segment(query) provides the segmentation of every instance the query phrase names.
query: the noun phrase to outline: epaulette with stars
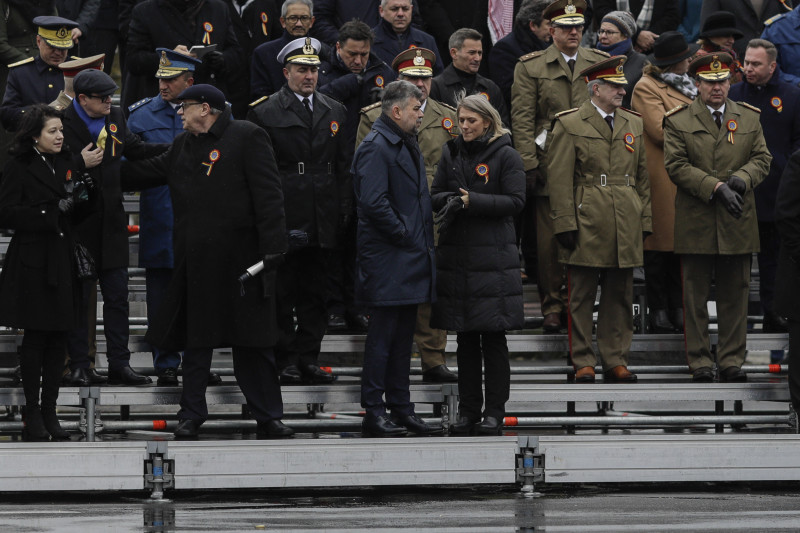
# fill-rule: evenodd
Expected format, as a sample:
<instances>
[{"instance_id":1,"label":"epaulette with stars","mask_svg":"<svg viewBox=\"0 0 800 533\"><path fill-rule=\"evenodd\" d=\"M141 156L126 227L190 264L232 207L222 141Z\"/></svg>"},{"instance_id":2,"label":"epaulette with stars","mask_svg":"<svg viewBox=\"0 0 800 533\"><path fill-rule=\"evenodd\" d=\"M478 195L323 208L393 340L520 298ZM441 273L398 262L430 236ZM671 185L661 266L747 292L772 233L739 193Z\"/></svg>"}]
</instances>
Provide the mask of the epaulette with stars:
<instances>
[{"instance_id":1,"label":"epaulette with stars","mask_svg":"<svg viewBox=\"0 0 800 533\"><path fill-rule=\"evenodd\" d=\"M154 97L146 97L136 102L128 107L129 112L131 112L135 110L151 101Z\"/></svg>"}]
</instances>

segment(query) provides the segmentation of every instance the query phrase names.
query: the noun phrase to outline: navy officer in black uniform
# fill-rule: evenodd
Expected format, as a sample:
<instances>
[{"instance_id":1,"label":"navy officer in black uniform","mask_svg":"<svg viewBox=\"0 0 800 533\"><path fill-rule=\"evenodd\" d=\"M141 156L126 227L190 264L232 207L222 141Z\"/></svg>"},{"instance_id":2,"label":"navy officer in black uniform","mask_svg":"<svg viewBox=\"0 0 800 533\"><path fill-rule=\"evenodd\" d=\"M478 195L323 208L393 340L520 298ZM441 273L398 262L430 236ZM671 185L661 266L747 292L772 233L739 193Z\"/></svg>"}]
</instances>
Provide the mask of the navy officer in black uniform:
<instances>
[{"instance_id":1,"label":"navy officer in black uniform","mask_svg":"<svg viewBox=\"0 0 800 533\"><path fill-rule=\"evenodd\" d=\"M277 59L284 64L283 72L287 82L277 93L252 102L248 118L266 130L270 136L282 181L289 251L277 274L277 305L279 340L275 348L282 383L329 383L334 377L318 367L318 357L326 326L326 264L323 249L335 248L338 235L352 209L352 183L350 177L347 139L342 130L347 114L345 107L336 100L317 92L320 42L316 39L307 37L292 40L279 52ZM294 323L295 313L297 317L297 329Z\"/></svg>"},{"instance_id":2,"label":"navy officer in black uniform","mask_svg":"<svg viewBox=\"0 0 800 533\"><path fill-rule=\"evenodd\" d=\"M0 110L0 119L7 130L15 131L25 107L37 103L49 103L55 100L64 86L63 72L57 67L67 59L68 52L74 45L70 31L78 26L76 22L56 16L40 16L33 19L33 24L39 27L36 39L39 55L10 65L6 89Z\"/></svg>"}]
</instances>

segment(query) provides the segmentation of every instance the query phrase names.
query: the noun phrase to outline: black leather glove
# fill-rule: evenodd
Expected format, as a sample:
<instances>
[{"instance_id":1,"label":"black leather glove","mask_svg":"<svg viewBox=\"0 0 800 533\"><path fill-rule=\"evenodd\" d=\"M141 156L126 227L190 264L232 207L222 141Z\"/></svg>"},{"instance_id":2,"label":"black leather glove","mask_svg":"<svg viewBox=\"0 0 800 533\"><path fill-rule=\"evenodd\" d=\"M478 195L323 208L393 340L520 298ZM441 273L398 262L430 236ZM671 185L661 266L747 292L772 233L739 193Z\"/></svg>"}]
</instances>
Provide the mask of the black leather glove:
<instances>
[{"instance_id":1,"label":"black leather glove","mask_svg":"<svg viewBox=\"0 0 800 533\"><path fill-rule=\"evenodd\" d=\"M561 246L568 250L574 250L576 246L577 242L577 230L572 230L566 232L555 234L556 239Z\"/></svg>"},{"instance_id":2,"label":"black leather glove","mask_svg":"<svg viewBox=\"0 0 800 533\"><path fill-rule=\"evenodd\" d=\"M730 189L742 196L746 193L747 189L746 182L741 178L737 176L733 175L728 179L727 184Z\"/></svg>"},{"instance_id":3,"label":"black leather glove","mask_svg":"<svg viewBox=\"0 0 800 533\"><path fill-rule=\"evenodd\" d=\"M223 53L215 50L216 51L209 52L203 56L202 61L209 68L214 72L218 72L222 70L224 66L225 61Z\"/></svg>"},{"instance_id":4,"label":"black leather glove","mask_svg":"<svg viewBox=\"0 0 800 533\"><path fill-rule=\"evenodd\" d=\"M73 185L72 192L72 198L75 204L78 205L85 202L89 200L89 189L85 182L81 180L76 180Z\"/></svg>"},{"instance_id":5,"label":"black leather glove","mask_svg":"<svg viewBox=\"0 0 800 533\"><path fill-rule=\"evenodd\" d=\"M372 103L381 102L384 90L382 87L377 87L377 86L370 89L368 102Z\"/></svg>"},{"instance_id":6,"label":"black leather glove","mask_svg":"<svg viewBox=\"0 0 800 533\"><path fill-rule=\"evenodd\" d=\"M439 225L437 233L442 234L447 231L447 230L459 211L464 208L464 203L460 195L455 195L448 198L446 203L436 214L434 218L434 222Z\"/></svg>"},{"instance_id":7,"label":"black leather glove","mask_svg":"<svg viewBox=\"0 0 800 533\"><path fill-rule=\"evenodd\" d=\"M723 205L732 217L738 219L741 217L743 210L743 200L740 195L729 187L726 183L722 183L717 189L714 195Z\"/></svg>"},{"instance_id":8,"label":"black leather glove","mask_svg":"<svg viewBox=\"0 0 800 533\"><path fill-rule=\"evenodd\" d=\"M526 183L526 191L528 195L532 194L536 187L537 183L541 181L541 174L540 169L536 168L525 171Z\"/></svg>"},{"instance_id":9,"label":"black leather glove","mask_svg":"<svg viewBox=\"0 0 800 533\"><path fill-rule=\"evenodd\" d=\"M71 213L74 207L74 201L72 197L67 197L58 201L58 209L61 214L68 215Z\"/></svg>"},{"instance_id":10,"label":"black leather glove","mask_svg":"<svg viewBox=\"0 0 800 533\"><path fill-rule=\"evenodd\" d=\"M81 180L86 186L89 191L93 191L95 188L95 182L91 175L87 173L85 173L81 176Z\"/></svg>"},{"instance_id":11,"label":"black leather glove","mask_svg":"<svg viewBox=\"0 0 800 533\"><path fill-rule=\"evenodd\" d=\"M283 263L284 259L284 254L266 254L263 259L264 271L272 271L276 269L279 265Z\"/></svg>"}]
</instances>

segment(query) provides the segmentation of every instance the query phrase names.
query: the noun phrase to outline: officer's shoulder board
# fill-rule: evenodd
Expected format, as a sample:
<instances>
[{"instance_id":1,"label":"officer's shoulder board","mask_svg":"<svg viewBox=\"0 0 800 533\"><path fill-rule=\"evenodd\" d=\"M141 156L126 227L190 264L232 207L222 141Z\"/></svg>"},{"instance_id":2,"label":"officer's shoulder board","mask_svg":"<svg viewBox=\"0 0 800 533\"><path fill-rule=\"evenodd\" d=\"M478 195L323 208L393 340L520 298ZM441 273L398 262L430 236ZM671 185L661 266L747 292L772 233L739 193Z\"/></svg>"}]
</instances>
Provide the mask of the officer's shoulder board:
<instances>
[{"instance_id":1,"label":"officer's shoulder board","mask_svg":"<svg viewBox=\"0 0 800 533\"><path fill-rule=\"evenodd\" d=\"M361 108L360 112L365 114L371 110L381 106L381 102L377 102L370 105Z\"/></svg>"},{"instance_id":2,"label":"officer's shoulder board","mask_svg":"<svg viewBox=\"0 0 800 533\"><path fill-rule=\"evenodd\" d=\"M436 100L436 103L440 106L454 113L457 113L457 109L454 107L446 103Z\"/></svg>"},{"instance_id":3,"label":"officer's shoulder board","mask_svg":"<svg viewBox=\"0 0 800 533\"><path fill-rule=\"evenodd\" d=\"M740 101L736 103L755 112L760 114L761 113L761 109L750 104L746 102Z\"/></svg>"},{"instance_id":4,"label":"officer's shoulder board","mask_svg":"<svg viewBox=\"0 0 800 533\"><path fill-rule=\"evenodd\" d=\"M146 104L151 101L155 97L146 97L136 102L128 107L129 112L131 112Z\"/></svg>"},{"instance_id":5,"label":"officer's shoulder board","mask_svg":"<svg viewBox=\"0 0 800 533\"><path fill-rule=\"evenodd\" d=\"M534 58L541 56L547 51L545 50L538 50L540 51L535 51L522 56L519 59L519 61L527 61Z\"/></svg>"},{"instance_id":6,"label":"officer's shoulder board","mask_svg":"<svg viewBox=\"0 0 800 533\"><path fill-rule=\"evenodd\" d=\"M575 112L580 108L575 107L577 108L574 108L562 111L555 114L555 119L559 119L562 117Z\"/></svg>"},{"instance_id":7,"label":"officer's shoulder board","mask_svg":"<svg viewBox=\"0 0 800 533\"><path fill-rule=\"evenodd\" d=\"M612 56L608 53L604 51L594 48L590 48L589 50L595 53L604 57L610 57Z\"/></svg>"},{"instance_id":8,"label":"officer's shoulder board","mask_svg":"<svg viewBox=\"0 0 800 533\"><path fill-rule=\"evenodd\" d=\"M23 65L34 61L34 57L30 57L23 60L7 65L8 68L11 68Z\"/></svg>"},{"instance_id":9,"label":"officer's shoulder board","mask_svg":"<svg viewBox=\"0 0 800 533\"><path fill-rule=\"evenodd\" d=\"M683 104L681 105L676 107L672 109L665 113L664 118L670 117L671 116L689 107L689 104Z\"/></svg>"},{"instance_id":10,"label":"officer's shoulder board","mask_svg":"<svg viewBox=\"0 0 800 533\"><path fill-rule=\"evenodd\" d=\"M764 22L765 26L768 26L786 15L786 13L782 13L774 16L768 19Z\"/></svg>"},{"instance_id":11,"label":"officer's shoulder board","mask_svg":"<svg viewBox=\"0 0 800 533\"><path fill-rule=\"evenodd\" d=\"M267 95L268 96L263 96L257 99L249 104L249 107L255 107L261 103L267 100L268 100L269 96Z\"/></svg>"},{"instance_id":12,"label":"officer's shoulder board","mask_svg":"<svg viewBox=\"0 0 800 533\"><path fill-rule=\"evenodd\" d=\"M638 117L642 117L643 116L639 113L633 110L621 107L620 109L623 111L624 111Z\"/></svg>"}]
</instances>

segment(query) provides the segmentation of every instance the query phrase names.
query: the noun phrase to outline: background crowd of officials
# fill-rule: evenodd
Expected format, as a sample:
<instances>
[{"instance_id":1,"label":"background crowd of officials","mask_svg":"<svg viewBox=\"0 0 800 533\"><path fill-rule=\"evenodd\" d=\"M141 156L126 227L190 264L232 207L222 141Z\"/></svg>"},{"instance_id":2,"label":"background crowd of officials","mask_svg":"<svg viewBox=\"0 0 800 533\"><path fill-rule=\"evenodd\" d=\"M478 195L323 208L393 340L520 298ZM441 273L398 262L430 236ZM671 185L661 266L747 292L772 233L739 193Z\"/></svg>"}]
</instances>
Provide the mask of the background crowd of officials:
<instances>
[{"instance_id":1,"label":"background crowd of officials","mask_svg":"<svg viewBox=\"0 0 800 533\"><path fill-rule=\"evenodd\" d=\"M546 333L568 332L576 382L591 383L599 361L605 382L636 382L626 365L632 336L633 268L644 267L650 332L684 332L693 381L714 380L706 305L715 284L720 336L716 359L722 381L743 381L751 259L758 252L763 332L790 332L790 353L797 353L800 319L793 296L798 293L800 155L800 22L789 0L513 0L363 0L0 0L0 58L4 95L0 106L3 176L0 186L0 227L14 231L0 280L0 324L25 330L20 361L26 400L26 439L67 439L54 410L60 383L147 385L153 381L129 367L128 238L122 191L140 191L140 266L146 268L148 334L159 385L178 385L182 367L183 391L177 436L193 438L206 418L205 387L222 381L210 371L212 348L233 346L235 375L263 437L291 436L282 419L280 385L334 381L317 363L325 331L367 330L362 387L365 434L437 433L419 418L410 403L408 371L413 338L420 353L425 382L459 381L460 403L453 433L499 433L510 386L506 331L523 328L522 275L537 283ZM102 290L109 377L94 370L96 288ZM445 365L446 331L457 332L458 376ZM800 369L790 364L792 404L800 408ZM250 281L238 282L239 275L260 260L265 268ZM598 287L601 294L594 351L592 314ZM109 75L118 63L119 84Z\"/></svg>"}]
</instances>

